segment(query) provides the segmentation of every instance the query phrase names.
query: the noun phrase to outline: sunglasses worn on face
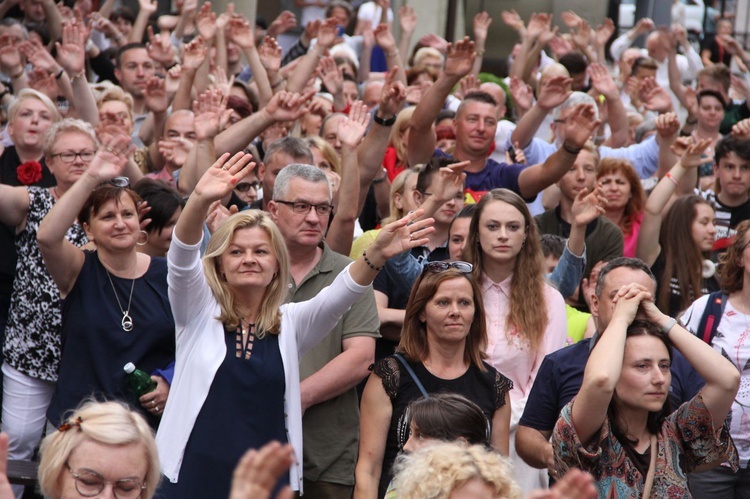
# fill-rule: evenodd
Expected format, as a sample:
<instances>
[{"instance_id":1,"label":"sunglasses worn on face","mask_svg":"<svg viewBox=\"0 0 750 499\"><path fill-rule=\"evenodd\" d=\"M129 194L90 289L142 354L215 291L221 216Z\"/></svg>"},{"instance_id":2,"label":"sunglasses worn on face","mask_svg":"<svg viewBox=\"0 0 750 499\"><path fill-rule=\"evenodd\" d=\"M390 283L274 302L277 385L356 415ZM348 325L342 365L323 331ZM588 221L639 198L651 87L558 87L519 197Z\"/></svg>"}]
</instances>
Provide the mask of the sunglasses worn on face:
<instances>
[{"instance_id":1,"label":"sunglasses worn on face","mask_svg":"<svg viewBox=\"0 0 750 499\"><path fill-rule=\"evenodd\" d=\"M235 186L235 190L239 192L244 193L248 191L251 187L257 191L258 190L260 186L260 182L258 181L254 181L252 182L240 183Z\"/></svg>"}]
</instances>

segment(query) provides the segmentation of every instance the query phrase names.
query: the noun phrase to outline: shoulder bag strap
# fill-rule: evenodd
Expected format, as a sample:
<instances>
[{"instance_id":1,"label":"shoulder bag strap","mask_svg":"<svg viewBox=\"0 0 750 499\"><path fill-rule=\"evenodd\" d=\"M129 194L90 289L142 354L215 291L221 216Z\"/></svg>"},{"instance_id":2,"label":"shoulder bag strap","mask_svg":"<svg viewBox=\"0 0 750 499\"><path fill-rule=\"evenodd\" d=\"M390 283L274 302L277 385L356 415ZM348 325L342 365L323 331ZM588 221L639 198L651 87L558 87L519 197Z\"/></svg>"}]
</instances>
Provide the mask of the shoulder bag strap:
<instances>
[{"instance_id":1,"label":"shoulder bag strap","mask_svg":"<svg viewBox=\"0 0 750 499\"><path fill-rule=\"evenodd\" d=\"M413 380L422 394L425 398L429 398L429 395L420 381L411 367L402 355L398 353L395 353L394 356L405 368L410 376Z\"/></svg>"}]
</instances>

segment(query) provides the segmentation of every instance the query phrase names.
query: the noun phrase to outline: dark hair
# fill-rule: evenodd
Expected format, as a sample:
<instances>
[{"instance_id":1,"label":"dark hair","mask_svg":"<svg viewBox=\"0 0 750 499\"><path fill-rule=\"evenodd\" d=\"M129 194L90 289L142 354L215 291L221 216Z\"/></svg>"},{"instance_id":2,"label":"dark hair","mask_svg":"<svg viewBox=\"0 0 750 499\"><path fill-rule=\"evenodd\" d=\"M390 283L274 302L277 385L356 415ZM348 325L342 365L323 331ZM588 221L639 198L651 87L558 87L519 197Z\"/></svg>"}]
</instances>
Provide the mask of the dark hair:
<instances>
[{"instance_id":1,"label":"dark hair","mask_svg":"<svg viewBox=\"0 0 750 499\"><path fill-rule=\"evenodd\" d=\"M712 90L703 90L698 92L696 96L699 105L704 97L715 97L722 105L722 107L725 111L727 108L727 103L724 96L719 92Z\"/></svg>"},{"instance_id":2,"label":"dark hair","mask_svg":"<svg viewBox=\"0 0 750 499\"><path fill-rule=\"evenodd\" d=\"M235 95L229 95L227 99L227 108L233 110L238 113L241 119L243 119L249 116L253 113L253 107L251 103Z\"/></svg>"},{"instance_id":3,"label":"dark hair","mask_svg":"<svg viewBox=\"0 0 750 499\"><path fill-rule=\"evenodd\" d=\"M746 235L750 230L750 220L744 220L735 228L736 233L732 242L725 253L721 254L719 258L720 264L721 282L723 291L728 294L739 291L743 288L744 280L744 269L741 265L742 254L746 246Z\"/></svg>"},{"instance_id":4,"label":"dark hair","mask_svg":"<svg viewBox=\"0 0 750 499\"><path fill-rule=\"evenodd\" d=\"M453 229L453 225L456 220L466 218L472 218L474 213L476 209L476 203L470 204L465 204L461 210L455 215L449 227L448 234L450 235Z\"/></svg>"},{"instance_id":5,"label":"dark hair","mask_svg":"<svg viewBox=\"0 0 750 499\"><path fill-rule=\"evenodd\" d=\"M486 371L483 361L487 344L487 337L485 313L481 290L473 277L454 268L450 268L445 271L436 273L425 271L417 278L410 294L405 311L404 323L400 341L396 351L403 354L409 359L415 361L422 361L427 357L429 350L425 324L420 317L429 301L436 293L440 285L447 280L459 278L468 280L472 288L474 304L474 314L468 335L465 341L464 359L466 363L473 365L482 371Z\"/></svg>"},{"instance_id":6,"label":"dark hair","mask_svg":"<svg viewBox=\"0 0 750 499\"><path fill-rule=\"evenodd\" d=\"M601 269L598 275L594 292L596 297L601 299L604 286L608 274L615 269L624 267L635 270L640 270L647 274L654 283L655 289L657 289L657 280L650 268L641 260L637 258L623 257L617 257L606 263Z\"/></svg>"},{"instance_id":7,"label":"dark hair","mask_svg":"<svg viewBox=\"0 0 750 499\"><path fill-rule=\"evenodd\" d=\"M542 234L540 239L542 252L545 258L549 257L550 255L554 258L559 260L563 254L566 243L566 240L560 236L552 234Z\"/></svg>"},{"instance_id":8,"label":"dark hair","mask_svg":"<svg viewBox=\"0 0 750 499\"><path fill-rule=\"evenodd\" d=\"M697 81L702 77L710 78L721 85L725 92L729 92L731 84L731 71L724 63L718 63L702 69L698 72L696 80Z\"/></svg>"},{"instance_id":9,"label":"dark hair","mask_svg":"<svg viewBox=\"0 0 750 499\"><path fill-rule=\"evenodd\" d=\"M415 190L424 195L428 189L432 181L434 175L442 168L447 167L458 162L454 157L444 156L439 157L433 156L424 166L419 172Z\"/></svg>"},{"instance_id":10,"label":"dark hair","mask_svg":"<svg viewBox=\"0 0 750 499\"><path fill-rule=\"evenodd\" d=\"M577 75L586 72L588 65L588 63L583 55L577 52L569 52L559 58L558 62L567 69L570 75Z\"/></svg>"},{"instance_id":11,"label":"dark hair","mask_svg":"<svg viewBox=\"0 0 750 499\"><path fill-rule=\"evenodd\" d=\"M139 42L134 42L121 46L117 52L116 57L116 68L121 69L121 63L123 54L130 50L139 49L146 49L146 47L143 43Z\"/></svg>"},{"instance_id":12,"label":"dark hair","mask_svg":"<svg viewBox=\"0 0 750 499\"><path fill-rule=\"evenodd\" d=\"M276 140L269 145L265 152L263 160L267 164L274 155L280 152L284 153L288 155L297 162L309 164L313 164L313 155L306 141L295 137L287 136Z\"/></svg>"},{"instance_id":13,"label":"dark hair","mask_svg":"<svg viewBox=\"0 0 750 499\"><path fill-rule=\"evenodd\" d=\"M603 176L617 173L621 173L630 185L630 198L627 203L621 220L619 226L624 235L631 235L634 224L645 207L646 197L639 177L632 165L627 159L605 158L600 161L596 180L600 180Z\"/></svg>"},{"instance_id":14,"label":"dark hair","mask_svg":"<svg viewBox=\"0 0 750 499\"><path fill-rule=\"evenodd\" d=\"M628 327L626 334L626 339L637 336L654 336L663 342L668 352L671 365L673 354L672 345L666 334L662 333L660 327L653 323L643 320L634 320L632 324ZM614 395L608 407L608 415L610 422L612 433L618 441L630 443L635 446L638 442L627 437L627 429L620 426L619 422L617 405ZM668 396L660 411L648 412L647 427L650 434L657 435L661 432L661 428L665 419L671 412L671 405Z\"/></svg>"},{"instance_id":15,"label":"dark hair","mask_svg":"<svg viewBox=\"0 0 750 499\"><path fill-rule=\"evenodd\" d=\"M178 191L164 182L148 178L142 178L132 189L139 195L142 200L146 201L151 209L147 216L151 221L145 230L151 233L158 233L167 225L172 217L180 208L184 208L185 202Z\"/></svg>"},{"instance_id":16,"label":"dark hair","mask_svg":"<svg viewBox=\"0 0 750 499\"><path fill-rule=\"evenodd\" d=\"M350 19L350 23L354 16L354 9L352 5L348 1L340 0L332 0L328 5L326 9L325 14L327 18L331 17L334 8L340 8L345 9Z\"/></svg>"},{"instance_id":17,"label":"dark hair","mask_svg":"<svg viewBox=\"0 0 750 499\"><path fill-rule=\"evenodd\" d=\"M131 24L135 23L136 16L130 8L126 7L121 7L112 11L109 17L110 21L115 22L119 19L123 19L130 22Z\"/></svg>"},{"instance_id":18,"label":"dark hair","mask_svg":"<svg viewBox=\"0 0 750 499\"><path fill-rule=\"evenodd\" d=\"M687 195L677 198L669 209L662 223L659 238L659 242L664 259L664 270L659 283L660 289L658 293L657 304L658 308L663 311L668 311L671 291L670 284L672 278L676 278L680 292L678 310L684 310L696 299L701 296L701 284L703 255L692 237L692 225L696 218L696 206L702 204L713 207L707 200L697 195Z\"/></svg>"},{"instance_id":19,"label":"dark hair","mask_svg":"<svg viewBox=\"0 0 750 499\"><path fill-rule=\"evenodd\" d=\"M408 438L411 422L418 429L420 434L428 438L436 439L444 441L454 441L462 438L466 440L469 445L489 445L488 419L478 405L461 395L452 393L431 394L429 398L420 398L410 403L406 410L403 424L405 429L399 442L402 448Z\"/></svg>"},{"instance_id":20,"label":"dark hair","mask_svg":"<svg viewBox=\"0 0 750 499\"><path fill-rule=\"evenodd\" d=\"M436 81L437 77L434 73L425 69L419 70L410 70L407 75L407 85L412 85L417 79L417 78L423 74L427 74L433 82Z\"/></svg>"},{"instance_id":21,"label":"dark hair","mask_svg":"<svg viewBox=\"0 0 750 499\"><path fill-rule=\"evenodd\" d=\"M750 161L750 141L746 140L742 140L732 135L727 135L718 142L715 147L715 163L718 167L720 159L726 157L729 153L733 152L743 159Z\"/></svg>"},{"instance_id":22,"label":"dark hair","mask_svg":"<svg viewBox=\"0 0 750 499\"><path fill-rule=\"evenodd\" d=\"M132 200L136 208L142 200L136 192L128 187L122 187L116 186L108 182L100 185L94 189L80 210L78 216L79 223L90 225L91 217L95 216L102 207L108 202L114 200L118 205L123 194L127 194Z\"/></svg>"},{"instance_id":23,"label":"dark hair","mask_svg":"<svg viewBox=\"0 0 750 499\"><path fill-rule=\"evenodd\" d=\"M640 68L642 68L657 71L658 67L656 63L652 58L643 56L645 57L640 57L636 58L632 65L631 70L631 76L634 75L636 71Z\"/></svg>"},{"instance_id":24,"label":"dark hair","mask_svg":"<svg viewBox=\"0 0 750 499\"><path fill-rule=\"evenodd\" d=\"M454 119L456 114L456 112L452 110L448 109L442 109L438 114L435 120L435 124L436 124L443 120L448 119Z\"/></svg>"}]
</instances>

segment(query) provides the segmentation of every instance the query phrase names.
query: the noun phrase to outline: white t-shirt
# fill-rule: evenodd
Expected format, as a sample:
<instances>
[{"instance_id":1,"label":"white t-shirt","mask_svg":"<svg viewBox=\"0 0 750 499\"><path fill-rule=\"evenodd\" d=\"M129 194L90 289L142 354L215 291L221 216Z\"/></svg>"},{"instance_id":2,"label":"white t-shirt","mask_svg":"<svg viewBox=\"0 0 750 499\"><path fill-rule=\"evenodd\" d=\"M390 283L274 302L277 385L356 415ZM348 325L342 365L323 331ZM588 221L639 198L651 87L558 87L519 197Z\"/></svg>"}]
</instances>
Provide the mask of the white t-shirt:
<instances>
[{"instance_id":1,"label":"white t-shirt","mask_svg":"<svg viewBox=\"0 0 750 499\"><path fill-rule=\"evenodd\" d=\"M369 21L373 28L377 26L380 22L382 13L382 8L372 1L369 1L360 6L357 15L358 21ZM389 7L387 14L387 19L389 23L393 21L393 12Z\"/></svg>"}]
</instances>

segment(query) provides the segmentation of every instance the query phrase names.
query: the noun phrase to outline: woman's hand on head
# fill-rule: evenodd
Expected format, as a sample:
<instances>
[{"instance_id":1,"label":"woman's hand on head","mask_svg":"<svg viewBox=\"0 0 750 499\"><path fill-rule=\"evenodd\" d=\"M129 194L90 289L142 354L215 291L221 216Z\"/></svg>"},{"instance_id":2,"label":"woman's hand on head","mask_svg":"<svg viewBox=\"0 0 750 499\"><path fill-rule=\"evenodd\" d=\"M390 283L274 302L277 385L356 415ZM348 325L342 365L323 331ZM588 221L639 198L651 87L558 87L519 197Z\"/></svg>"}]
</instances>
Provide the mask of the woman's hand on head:
<instances>
[{"instance_id":1,"label":"woman's hand on head","mask_svg":"<svg viewBox=\"0 0 750 499\"><path fill-rule=\"evenodd\" d=\"M131 143L131 137L124 135L116 135L105 137L95 156L91 161L86 171L87 174L95 178L99 183L108 181L122 174L128 162L129 156L134 152L135 148Z\"/></svg>"},{"instance_id":2,"label":"woman's hand on head","mask_svg":"<svg viewBox=\"0 0 750 499\"><path fill-rule=\"evenodd\" d=\"M254 168L255 164L250 162L252 155L243 152L239 152L230 158L228 153L223 154L206 172L201 178L197 184L194 191L194 195L206 201L211 202L221 199L230 194L236 183L247 175Z\"/></svg>"},{"instance_id":3,"label":"woman's hand on head","mask_svg":"<svg viewBox=\"0 0 750 499\"><path fill-rule=\"evenodd\" d=\"M416 247L428 244L430 240L426 237L435 230L433 226L434 222L433 218L416 221L423 214L425 210L419 209L408 214L404 217L383 227L375 240L368 250L370 250L368 254L371 260L377 254L378 261L382 262L398 254Z\"/></svg>"},{"instance_id":4,"label":"woman's hand on head","mask_svg":"<svg viewBox=\"0 0 750 499\"><path fill-rule=\"evenodd\" d=\"M628 325L634 321L639 310L642 304L649 302L653 303L653 298L650 292L640 284L632 283L620 288L612 301L614 305L614 312L612 318L613 323L617 318L626 321Z\"/></svg>"}]
</instances>

